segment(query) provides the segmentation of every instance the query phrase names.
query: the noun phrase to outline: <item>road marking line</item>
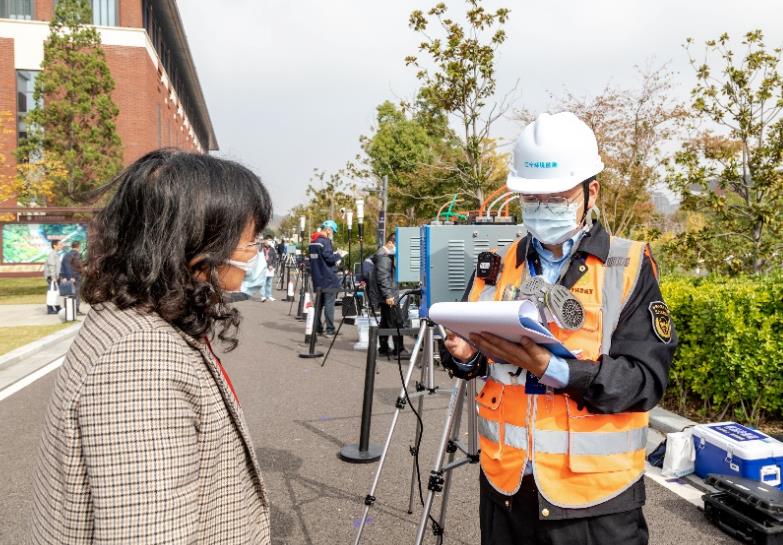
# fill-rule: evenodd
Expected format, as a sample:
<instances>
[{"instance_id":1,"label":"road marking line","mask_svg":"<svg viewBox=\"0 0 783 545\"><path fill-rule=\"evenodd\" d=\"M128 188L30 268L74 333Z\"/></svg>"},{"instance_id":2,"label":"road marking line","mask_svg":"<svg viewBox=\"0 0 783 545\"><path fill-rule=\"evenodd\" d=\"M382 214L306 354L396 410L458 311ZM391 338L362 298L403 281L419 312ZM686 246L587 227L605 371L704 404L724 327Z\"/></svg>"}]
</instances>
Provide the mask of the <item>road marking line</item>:
<instances>
[{"instance_id":1,"label":"road marking line","mask_svg":"<svg viewBox=\"0 0 783 545\"><path fill-rule=\"evenodd\" d=\"M647 463L646 466L645 475L660 485L697 507L703 509L704 505L702 498L703 492L679 479L668 479L663 476L660 468L655 467Z\"/></svg>"},{"instance_id":2,"label":"road marking line","mask_svg":"<svg viewBox=\"0 0 783 545\"><path fill-rule=\"evenodd\" d=\"M61 356L43 367L17 381L0 391L0 402L29 385L61 366L66 356Z\"/></svg>"}]
</instances>

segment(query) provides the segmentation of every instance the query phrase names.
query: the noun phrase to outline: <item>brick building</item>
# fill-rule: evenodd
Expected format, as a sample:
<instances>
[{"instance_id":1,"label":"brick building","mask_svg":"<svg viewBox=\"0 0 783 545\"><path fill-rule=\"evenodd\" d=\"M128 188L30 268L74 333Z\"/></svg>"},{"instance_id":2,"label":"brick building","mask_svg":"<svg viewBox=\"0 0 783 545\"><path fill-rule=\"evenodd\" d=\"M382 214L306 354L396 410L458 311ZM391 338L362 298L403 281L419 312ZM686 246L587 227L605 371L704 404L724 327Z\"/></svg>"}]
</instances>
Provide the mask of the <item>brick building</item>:
<instances>
[{"instance_id":1,"label":"brick building","mask_svg":"<svg viewBox=\"0 0 783 545\"><path fill-rule=\"evenodd\" d=\"M98 28L109 67L116 84L112 97L119 109L117 128L123 145L124 163L128 164L149 151L163 146L205 152L219 149L177 6L176 0L90 0L92 7L94 25ZM0 173L11 177L16 173L15 149L26 131L25 116L34 106L33 92L43 59L44 43L49 34L49 23L57 0L0 0L0 147L0 153L6 158ZM11 215L0 216L0 276L40 274L48 245L46 240L56 238L47 229L56 223L74 224L84 221L50 212L16 213L16 221L5 223ZM16 207L15 199L0 203L0 207Z\"/></svg>"},{"instance_id":2,"label":"brick building","mask_svg":"<svg viewBox=\"0 0 783 545\"><path fill-rule=\"evenodd\" d=\"M120 111L117 125L124 149L124 162L128 164L150 150L168 146L191 150L205 151L219 149L175 0L90 0L93 8L93 22L99 29L108 64L116 83L113 99ZM49 33L48 22L52 16L56 0L0 0L0 112L11 114L16 131L0 130L0 152L6 157L8 173L12 173L14 166L13 152L20 136L25 132L24 114L32 108L34 84L43 59L43 45Z\"/></svg>"}]
</instances>

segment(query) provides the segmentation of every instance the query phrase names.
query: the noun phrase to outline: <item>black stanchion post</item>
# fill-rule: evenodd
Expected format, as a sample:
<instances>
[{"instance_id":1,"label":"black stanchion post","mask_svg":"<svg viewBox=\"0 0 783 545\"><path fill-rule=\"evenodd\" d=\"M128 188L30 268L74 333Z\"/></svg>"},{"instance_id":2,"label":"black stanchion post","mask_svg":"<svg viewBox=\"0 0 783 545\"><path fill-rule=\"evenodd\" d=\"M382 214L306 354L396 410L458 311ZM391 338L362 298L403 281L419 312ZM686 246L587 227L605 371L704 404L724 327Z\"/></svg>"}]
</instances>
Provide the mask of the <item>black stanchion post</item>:
<instances>
[{"instance_id":1,"label":"black stanchion post","mask_svg":"<svg viewBox=\"0 0 783 545\"><path fill-rule=\"evenodd\" d=\"M325 355L321 352L316 352L315 350L317 338L317 332L320 306L322 303L322 292L320 288L316 291L313 309L313 318L312 327L309 338L309 340L306 335L306 341L309 341L308 350L307 352L298 354L300 358L320 358Z\"/></svg>"},{"instance_id":2,"label":"black stanchion post","mask_svg":"<svg viewBox=\"0 0 783 545\"><path fill-rule=\"evenodd\" d=\"M299 299L298 306L298 311L296 317L297 320L305 320L306 316L304 312L304 306L306 294L309 290L309 277L307 265L307 261L303 264L302 277L302 283L300 289Z\"/></svg>"},{"instance_id":3,"label":"black stanchion post","mask_svg":"<svg viewBox=\"0 0 783 545\"><path fill-rule=\"evenodd\" d=\"M344 461L352 463L367 463L377 461L381 457L382 448L377 445L370 445L370 431L376 369L378 334L378 326L371 326L369 332L369 343L367 355L363 399L361 424L359 444L346 445L339 451L339 455Z\"/></svg>"}]
</instances>

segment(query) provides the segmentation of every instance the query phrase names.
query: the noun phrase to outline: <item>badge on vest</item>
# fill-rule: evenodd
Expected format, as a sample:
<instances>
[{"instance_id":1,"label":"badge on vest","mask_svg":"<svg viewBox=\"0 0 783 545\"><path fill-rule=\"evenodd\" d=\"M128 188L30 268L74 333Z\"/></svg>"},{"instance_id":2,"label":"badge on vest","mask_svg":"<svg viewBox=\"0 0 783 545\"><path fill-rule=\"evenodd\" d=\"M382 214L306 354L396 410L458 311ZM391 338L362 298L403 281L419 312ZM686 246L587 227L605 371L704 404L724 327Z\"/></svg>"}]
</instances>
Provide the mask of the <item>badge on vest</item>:
<instances>
[{"instance_id":1,"label":"badge on vest","mask_svg":"<svg viewBox=\"0 0 783 545\"><path fill-rule=\"evenodd\" d=\"M660 341L667 344L670 343L672 336L672 324L669 310L665 303L661 301L654 301L649 304L649 310L651 315L653 331Z\"/></svg>"}]
</instances>

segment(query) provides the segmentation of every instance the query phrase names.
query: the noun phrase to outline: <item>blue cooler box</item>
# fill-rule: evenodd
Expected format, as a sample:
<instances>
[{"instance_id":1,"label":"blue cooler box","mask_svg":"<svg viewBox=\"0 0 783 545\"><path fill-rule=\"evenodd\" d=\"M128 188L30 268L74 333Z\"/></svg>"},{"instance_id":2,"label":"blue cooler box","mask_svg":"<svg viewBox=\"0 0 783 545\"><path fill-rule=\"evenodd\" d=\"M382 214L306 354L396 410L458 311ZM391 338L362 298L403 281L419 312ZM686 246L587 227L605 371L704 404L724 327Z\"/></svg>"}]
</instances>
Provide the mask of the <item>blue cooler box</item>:
<instances>
[{"instance_id":1,"label":"blue cooler box","mask_svg":"<svg viewBox=\"0 0 783 545\"><path fill-rule=\"evenodd\" d=\"M757 430L732 422L722 422L711 424L700 424L692 428L695 451L695 473L704 479L709 473L737 476L765 483L770 486L783 489L781 478L781 468L783 468L783 443Z\"/></svg>"}]
</instances>

